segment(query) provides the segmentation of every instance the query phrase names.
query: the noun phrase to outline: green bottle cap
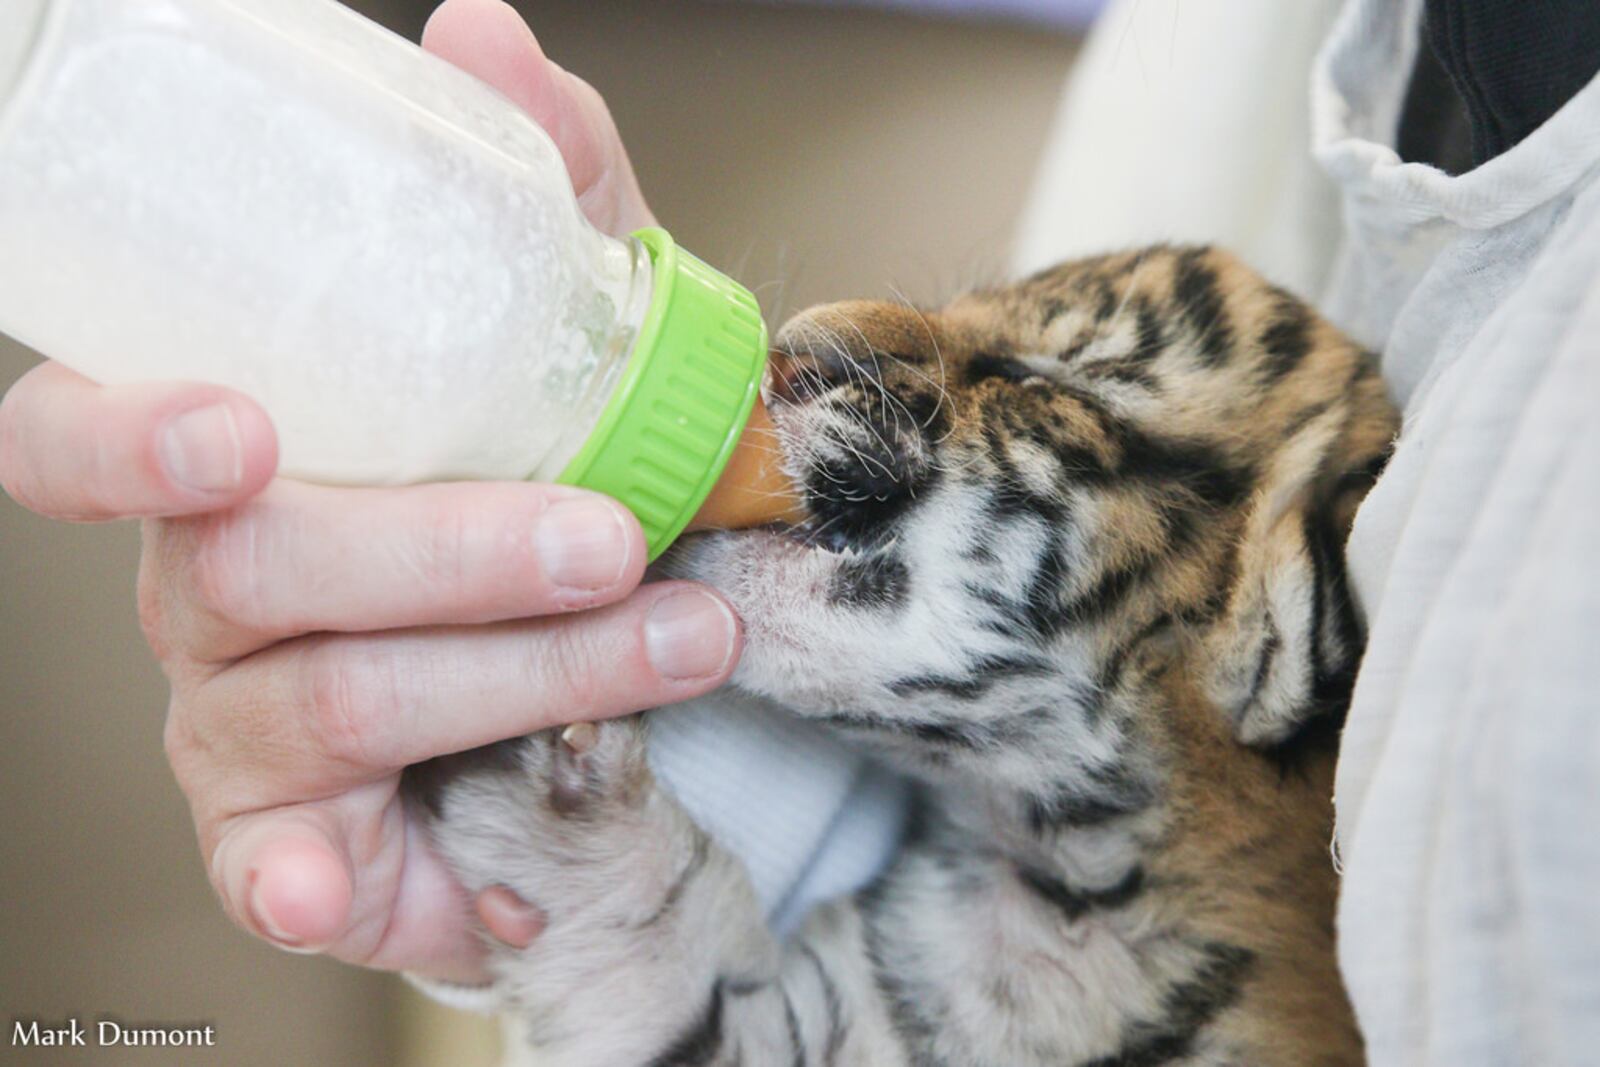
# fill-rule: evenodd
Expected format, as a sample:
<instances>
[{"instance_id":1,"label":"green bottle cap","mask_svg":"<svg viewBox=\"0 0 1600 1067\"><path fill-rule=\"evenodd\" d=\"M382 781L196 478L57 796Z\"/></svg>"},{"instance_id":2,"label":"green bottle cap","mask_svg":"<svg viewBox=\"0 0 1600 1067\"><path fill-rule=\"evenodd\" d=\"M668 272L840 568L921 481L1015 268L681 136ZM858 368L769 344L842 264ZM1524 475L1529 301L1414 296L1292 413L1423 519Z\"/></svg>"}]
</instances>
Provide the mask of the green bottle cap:
<instances>
[{"instance_id":1,"label":"green bottle cap","mask_svg":"<svg viewBox=\"0 0 1600 1067\"><path fill-rule=\"evenodd\" d=\"M661 228L646 228L633 234L650 253L654 268L651 302L627 365L588 439L559 477L561 483L597 491L619 500L633 512L643 527L651 561L657 558L678 536L705 501L731 457L755 403L767 358L767 332L756 300L748 290L684 250Z\"/></svg>"}]
</instances>

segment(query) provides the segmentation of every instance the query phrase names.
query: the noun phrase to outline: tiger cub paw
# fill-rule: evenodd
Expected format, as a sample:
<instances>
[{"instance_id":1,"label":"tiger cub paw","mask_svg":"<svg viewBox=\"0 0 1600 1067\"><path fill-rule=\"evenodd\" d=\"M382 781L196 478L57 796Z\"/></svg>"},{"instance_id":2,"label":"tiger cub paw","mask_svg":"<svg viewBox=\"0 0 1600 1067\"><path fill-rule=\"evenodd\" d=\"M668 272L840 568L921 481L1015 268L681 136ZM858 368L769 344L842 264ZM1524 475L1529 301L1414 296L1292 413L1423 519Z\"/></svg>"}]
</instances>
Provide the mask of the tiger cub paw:
<instances>
[{"instance_id":1,"label":"tiger cub paw","mask_svg":"<svg viewBox=\"0 0 1600 1067\"><path fill-rule=\"evenodd\" d=\"M628 923L657 911L687 858L706 845L672 798L659 789L646 760L647 725L641 716L596 723L580 723L434 760L407 771L407 785L434 843L474 899L487 890L504 887L542 914L548 929L594 923Z\"/></svg>"}]
</instances>

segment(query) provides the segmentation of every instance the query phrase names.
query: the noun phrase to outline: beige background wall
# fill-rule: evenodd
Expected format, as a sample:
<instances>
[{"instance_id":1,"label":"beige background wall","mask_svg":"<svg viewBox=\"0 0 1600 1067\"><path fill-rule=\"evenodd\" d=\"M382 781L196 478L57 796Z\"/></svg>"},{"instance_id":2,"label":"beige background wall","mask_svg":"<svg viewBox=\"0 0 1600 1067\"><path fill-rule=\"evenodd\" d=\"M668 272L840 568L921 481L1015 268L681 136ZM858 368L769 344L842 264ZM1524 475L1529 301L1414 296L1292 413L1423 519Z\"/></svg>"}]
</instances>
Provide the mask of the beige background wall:
<instances>
[{"instance_id":1,"label":"beige background wall","mask_svg":"<svg viewBox=\"0 0 1600 1067\"><path fill-rule=\"evenodd\" d=\"M395 981L333 964L281 954L232 931L215 906L193 844L185 806L168 776L159 745L166 690L139 637L131 604L138 531L129 525L94 528L47 524L0 497L0 1026L0 1063L386 1064L415 1049ZM973 280L1000 276L1009 231L1075 46L1064 38L1021 29L927 21L873 13L654 0L531 0L521 5L555 59L594 82L609 98L656 212L684 243L754 286L774 318L819 299L900 291L929 301ZM8 1048L12 1018L103 1015L150 1020L212 1022L222 1048L186 1057L168 1052L59 1055ZM404 0L353 0L353 5L416 37L428 4ZM33 356L0 339L0 389L32 364ZM407 1062L466 1062L420 1055Z\"/></svg>"}]
</instances>

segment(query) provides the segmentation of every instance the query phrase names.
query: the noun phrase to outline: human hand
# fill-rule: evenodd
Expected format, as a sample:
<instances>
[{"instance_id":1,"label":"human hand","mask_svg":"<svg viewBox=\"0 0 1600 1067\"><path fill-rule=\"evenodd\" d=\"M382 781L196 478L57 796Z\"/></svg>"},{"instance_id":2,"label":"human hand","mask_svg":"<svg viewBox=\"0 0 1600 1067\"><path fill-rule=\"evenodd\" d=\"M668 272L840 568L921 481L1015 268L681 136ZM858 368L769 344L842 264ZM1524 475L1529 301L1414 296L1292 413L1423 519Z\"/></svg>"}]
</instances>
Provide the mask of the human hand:
<instances>
[{"instance_id":1,"label":"human hand","mask_svg":"<svg viewBox=\"0 0 1600 1067\"><path fill-rule=\"evenodd\" d=\"M241 507L207 515L149 522L140 580L141 619L174 689L165 733L168 755L192 810L212 881L234 921L284 947L323 951L347 961L471 981L478 953L458 889L401 804L400 771L408 764L569 721L607 717L687 698L719 685L732 666L739 640L738 623L717 595L687 582L636 587L646 563L643 536L631 514L614 501L567 487L500 483L435 485L403 489L336 489L279 481Z\"/></svg>"},{"instance_id":2,"label":"human hand","mask_svg":"<svg viewBox=\"0 0 1600 1067\"><path fill-rule=\"evenodd\" d=\"M174 688L166 735L170 760L192 807L207 868L228 912L245 928L286 947L327 952L344 960L470 981L477 976L477 950L453 882L411 825L397 793L400 767L419 760L571 720L612 715L689 697L721 683L738 652L738 624L716 595L679 582L636 589L646 558L638 523L618 504L569 488L501 483L352 491L271 481L277 450L270 421L252 400L210 385L172 384L102 387L50 362L24 376L0 405L0 486L46 516L80 520L149 517L140 583L141 619ZM599 228L618 234L652 222L606 108L594 90L546 60L514 9L496 0L446 0L427 25L424 46L493 85L533 115L560 145L584 211Z\"/></svg>"}]
</instances>

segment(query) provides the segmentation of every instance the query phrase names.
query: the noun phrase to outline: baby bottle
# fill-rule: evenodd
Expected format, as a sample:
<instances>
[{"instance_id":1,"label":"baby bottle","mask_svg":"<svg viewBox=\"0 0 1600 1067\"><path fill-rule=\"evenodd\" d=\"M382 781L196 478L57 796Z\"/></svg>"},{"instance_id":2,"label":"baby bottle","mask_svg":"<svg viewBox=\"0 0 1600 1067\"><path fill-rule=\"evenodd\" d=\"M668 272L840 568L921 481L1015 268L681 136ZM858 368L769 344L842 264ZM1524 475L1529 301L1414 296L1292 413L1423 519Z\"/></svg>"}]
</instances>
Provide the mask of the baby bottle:
<instances>
[{"instance_id":1,"label":"baby bottle","mask_svg":"<svg viewBox=\"0 0 1600 1067\"><path fill-rule=\"evenodd\" d=\"M328 483L375 485L464 478L557 480L616 496L640 517L654 557L680 533L714 490L757 404L767 333L752 295L651 228L619 241L593 229L578 210L558 148L534 122L494 90L331 0L5 0L0 5L0 330L101 383L180 378L225 384L261 401L280 433L281 474ZM771 483L742 485L733 524L774 517L786 507ZM744 456L739 478L760 483L772 471Z\"/></svg>"}]
</instances>

